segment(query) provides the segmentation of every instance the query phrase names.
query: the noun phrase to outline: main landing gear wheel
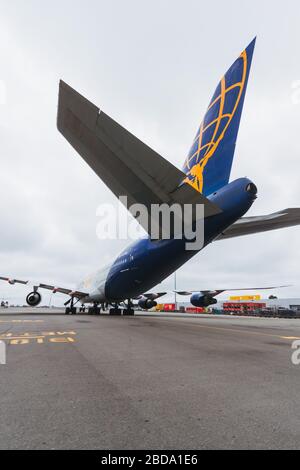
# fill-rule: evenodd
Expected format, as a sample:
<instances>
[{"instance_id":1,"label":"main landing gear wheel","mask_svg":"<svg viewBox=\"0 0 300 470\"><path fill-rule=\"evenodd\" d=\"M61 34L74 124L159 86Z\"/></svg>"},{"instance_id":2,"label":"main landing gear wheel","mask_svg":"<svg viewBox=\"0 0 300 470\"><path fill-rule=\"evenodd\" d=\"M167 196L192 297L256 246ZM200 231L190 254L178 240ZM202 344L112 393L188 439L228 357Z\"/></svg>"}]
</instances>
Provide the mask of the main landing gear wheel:
<instances>
[{"instance_id":1,"label":"main landing gear wheel","mask_svg":"<svg viewBox=\"0 0 300 470\"><path fill-rule=\"evenodd\" d=\"M77 313L77 309L78 308L74 307L74 297L70 297L72 298L64 305L66 305L70 304L70 307L66 307L65 312L66 315L76 315Z\"/></svg>"},{"instance_id":2,"label":"main landing gear wheel","mask_svg":"<svg viewBox=\"0 0 300 470\"><path fill-rule=\"evenodd\" d=\"M133 304L129 298L126 305L124 302L125 307L126 307L123 311L123 315L126 316L134 316L135 313L133 307L132 309L133 305Z\"/></svg>"},{"instance_id":3,"label":"main landing gear wheel","mask_svg":"<svg viewBox=\"0 0 300 470\"><path fill-rule=\"evenodd\" d=\"M134 316L135 314L135 313L134 309L130 308L131 309L124 309L123 311L123 315L126 316Z\"/></svg>"},{"instance_id":4,"label":"main landing gear wheel","mask_svg":"<svg viewBox=\"0 0 300 470\"><path fill-rule=\"evenodd\" d=\"M111 308L109 312L110 315L115 316L121 316L122 314L122 310L118 308Z\"/></svg>"},{"instance_id":5,"label":"main landing gear wheel","mask_svg":"<svg viewBox=\"0 0 300 470\"><path fill-rule=\"evenodd\" d=\"M75 315L77 314L77 310L76 307L67 307L65 311L65 314L68 315Z\"/></svg>"},{"instance_id":6,"label":"main landing gear wheel","mask_svg":"<svg viewBox=\"0 0 300 470\"><path fill-rule=\"evenodd\" d=\"M89 308L88 310L88 314L91 315L100 315L101 313L101 309L98 305L94 305L94 306Z\"/></svg>"}]
</instances>

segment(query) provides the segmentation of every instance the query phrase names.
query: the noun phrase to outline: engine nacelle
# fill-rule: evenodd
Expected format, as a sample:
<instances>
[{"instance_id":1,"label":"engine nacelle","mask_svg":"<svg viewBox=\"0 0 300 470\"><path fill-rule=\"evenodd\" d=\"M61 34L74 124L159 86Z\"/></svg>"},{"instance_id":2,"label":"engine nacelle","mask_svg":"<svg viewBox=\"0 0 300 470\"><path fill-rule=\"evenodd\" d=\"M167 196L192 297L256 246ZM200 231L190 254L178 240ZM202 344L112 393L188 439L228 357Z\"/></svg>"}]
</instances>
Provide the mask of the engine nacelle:
<instances>
[{"instance_id":1,"label":"engine nacelle","mask_svg":"<svg viewBox=\"0 0 300 470\"><path fill-rule=\"evenodd\" d=\"M157 306L157 302L151 299L141 298L138 303L139 307L143 309L144 310L148 310Z\"/></svg>"},{"instance_id":2,"label":"engine nacelle","mask_svg":"<svg viewBox=\"0 0 300 470\"><path fill-rule=\"evenodd\" d=\"M42 296L38 293L40 292L32 292L26 297L26 301L29 306L34 307L38 306L41 302L42 300Z\"/></svg>"},{"instance_id":3,"label":"engine nacelle","mask_svg":"<svg viewBox=\"0 0 300 470\"><path fill-rule=\"evenodd\" d=\"M196 293L192 295L190 301L193 306L198 307L207 307L209 306L217 303L217 301L212 295L208 294L198 293Z\"/></svg>"}]
</instances>

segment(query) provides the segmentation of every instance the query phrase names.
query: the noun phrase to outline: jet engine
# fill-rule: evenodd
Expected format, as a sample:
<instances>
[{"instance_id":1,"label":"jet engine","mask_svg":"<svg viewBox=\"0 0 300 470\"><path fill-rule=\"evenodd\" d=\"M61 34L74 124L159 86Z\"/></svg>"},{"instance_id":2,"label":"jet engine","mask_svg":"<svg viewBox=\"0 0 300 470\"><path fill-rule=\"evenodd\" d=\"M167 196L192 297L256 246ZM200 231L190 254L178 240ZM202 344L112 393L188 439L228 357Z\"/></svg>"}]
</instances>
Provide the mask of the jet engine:
<instances>
[{"instance_id":1,"label":"jet engine","mask_svg":"<svg viewBox=\"0 0 300 470\"><path fill-rule=\"evenodd\" d=\"M39 305L41 303L42 299L42 297L39 292L33 292L29 294L26 299L27 304L31 307L35 307Z\"/></svg>"},{"instance_id":2,"label":"jet engine","mask_svg":"<svg viewBox=\"0 0 300 470\"><path fill-rule=\"evenodd\" d=\"M148 310L157 306L157 302L151 299L143 298L141 299L140 299L138 303L139 307L143 309L144 310Z\"/></svg>"},{"instance_id":3,"label":"jet engine","mask_svg":"<svg viewBox=\"0 0 300 470\"><path fill-rule=\"evenodd\" d=\"M196 293L192 295L190 301L193 306L198 307L207 307L209 306L217 303L217 301L213 296L209 294L205 294L200 292L201 293Z\"/></svg>"}]
</instances>

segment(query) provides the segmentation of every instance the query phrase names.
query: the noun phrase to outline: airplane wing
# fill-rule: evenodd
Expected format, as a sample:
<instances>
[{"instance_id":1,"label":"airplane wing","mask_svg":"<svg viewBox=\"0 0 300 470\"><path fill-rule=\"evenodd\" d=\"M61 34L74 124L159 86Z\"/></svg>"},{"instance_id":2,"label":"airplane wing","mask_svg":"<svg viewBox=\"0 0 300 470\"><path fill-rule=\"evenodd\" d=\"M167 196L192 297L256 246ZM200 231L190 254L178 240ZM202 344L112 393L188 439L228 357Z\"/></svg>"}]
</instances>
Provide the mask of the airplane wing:
<instances>
[{"instance_id":1,"label":"airplane wing","mask_svg":"<svg viewBox=\"0 0 300 470\"><path fill-rule=\"evenodd\" d=\"M169 293L175 293L179 295L185 296L189 296L200 292L206 295L216 296L224 292L228 291L232 291L263 290L270 290L278 288L290 287L287 285L280 285L282 286L253 287L231 288L227 288L211 290L206 290L198 289L200 290L178 291L166 292L151 293L147 293L137 297L133 300L138 300L142 298L146 298L150 300L156 300L161 297Z\"/></svg>"},{"instance_id":2,"label":"airplane wing","mask_svg":"<svg viewBox=\"0 0 300 470\"><path fill-rule=\"evenodd\" d=\"M191 295L197 293L210 294L208 295L216 296L224 292L236 291L259 290L270 290L279 288L290 287L287 285L280 285L282 286L277 286L257 287L253 287L231 288L227 289L227 288L222 289L210 290L206 290L198 289L200 290L182 291L173 291L179 295L186 296Z\"/></svg>"},{"instance_id":3,"label":"airplane wing","mask_svg":"<svg viewBox=\"0 0 300 470\"><path fill-rule=\"evenodd\" d=\"M258 233L293 226L300 224L300 208L290 208L288 209L282 210L271 214L262 216L244 217L240 219L227 229L215 239L219 240Z\"/></svg>"},{"instance_id":4,"label":"airplane wing","mask_svg":"<svg viewBox=\"0 0 300 470\"><path fill-rule=\"evenodd\" d=\"M57 125L59 131L117 197L127 196L127 208L137 203L145 205L150 215L151 204L170 204L177 203L181 205L188 204L204 204L206 217L220 213L221 209L188 184L181 184L186 175L122 127L97 107L90 102L61 80L59 90L59 97ZM148 223L139 220L144 229L149 233ZM161 229L161 221L156 222Z\"/></svg>"},{"instance_id":5,"label":"airplane wing","mask_svg":"<svg viewBox=\"0 0 300 470\"><path fill-rule=\"evenodd\" d=\"M140 296L134 299L134 300L138 300L144 297L150 300L155 300L167 294L167 292L160 292L158 293L147 293Z\"/></svg>"},{"instance_id":6,"label":"airplane wing","mask_svg":"<svg viewBox=\"0 0 300 470\"><path fill-rule=\"evenodd\" d=\"M51 293L61 293L79 299L87 296L89 294L84 292L83 292L66 288L58 287L42 283L36 283L31 281L27 281L21 280L5 277L0 276L0 281L5 281L12 285L18 284L31 286L35 289L40 289L38 288L49 290L53 292Z\"/></svg>"}]
</instances>

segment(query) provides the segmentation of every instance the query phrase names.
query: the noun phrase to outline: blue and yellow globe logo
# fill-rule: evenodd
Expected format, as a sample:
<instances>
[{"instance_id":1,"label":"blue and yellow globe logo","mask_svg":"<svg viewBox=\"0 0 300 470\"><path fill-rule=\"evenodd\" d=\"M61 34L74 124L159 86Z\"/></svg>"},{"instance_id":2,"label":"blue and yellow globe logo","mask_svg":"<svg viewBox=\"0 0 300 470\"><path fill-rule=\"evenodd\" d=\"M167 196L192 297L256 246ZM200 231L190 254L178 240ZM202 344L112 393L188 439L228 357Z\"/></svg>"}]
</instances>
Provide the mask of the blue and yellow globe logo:
<instances>
[{"instance_id":1,"label":"blue and yellow globe logo","mask_svg":"<svg viewBox=\"0 0 300 470\"><path fill-rule=\"evenodd\" d=\"M225 75L220 81L195 139L184 166L184 171L188 177L183 181L193 186L196 190L202 193L205 185L205 169L214 156L221 159L223 155L217 155L219 146L226 136L241 101L247 80L248 70L247 50L244 50ZM223 165L220 161L217 165Z\"/></svg>"}]
</instances>

